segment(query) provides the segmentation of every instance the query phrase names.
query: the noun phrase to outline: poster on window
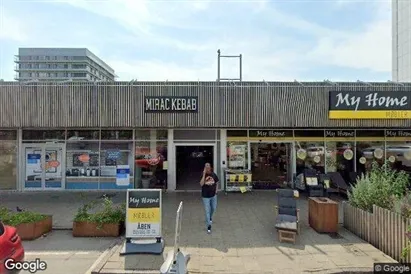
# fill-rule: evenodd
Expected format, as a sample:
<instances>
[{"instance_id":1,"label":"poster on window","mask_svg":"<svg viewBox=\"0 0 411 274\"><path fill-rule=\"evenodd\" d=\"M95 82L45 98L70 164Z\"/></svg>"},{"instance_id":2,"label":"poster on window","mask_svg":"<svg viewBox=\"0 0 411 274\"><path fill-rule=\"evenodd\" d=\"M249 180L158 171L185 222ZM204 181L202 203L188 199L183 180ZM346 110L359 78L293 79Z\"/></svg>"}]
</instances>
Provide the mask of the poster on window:
<instances>
[{"instance_id":1,"label":"poster on window","mask_svg":"<svg viewBox=\"0 0 411 274\"><path fill-rule=\"evenodd\" d=\"M128 186L130 183L130 169L129 165L118 165L116 168L116 185L119 186Z\"/></svg>"},{"instance_id":2,"label":"poster on window","mask_svg":"<svg viewBox=\"0 0 411 274\"><path fill-rule=\"evenodd\" d=\"M228 166L231 168L236 168L240 167L245 168L245 160L246 162L245 155L246 145L230 145L229 148L229 161Z\"/></svg>"},{"instance_id":3,"label":"poster on window","mask_svg":"<svg viewBox=\"0 0 411 274\"><path fill-rule=\"evenodd\" d=\"M26 175L28 176L32 176L43 173L42 172L41 163L41 155L40 153L36 153L29 151L27 151L26 154Z\"/></svg>"}]
</instances>

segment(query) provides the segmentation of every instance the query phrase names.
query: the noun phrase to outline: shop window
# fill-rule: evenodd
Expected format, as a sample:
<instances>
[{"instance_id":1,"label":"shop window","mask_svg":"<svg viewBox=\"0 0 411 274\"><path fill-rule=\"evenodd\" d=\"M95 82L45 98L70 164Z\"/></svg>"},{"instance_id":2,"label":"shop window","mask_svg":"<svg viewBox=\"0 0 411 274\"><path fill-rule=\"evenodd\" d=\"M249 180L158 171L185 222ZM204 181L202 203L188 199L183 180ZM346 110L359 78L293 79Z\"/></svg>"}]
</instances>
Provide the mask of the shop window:
<instances>
[{"instance_id":1,"label":"shop window","mask_svg":"<svg viewBox=\"0 0 411 274\"><path fill-rule=\"evenodd\" d=\"M16 131L0 131L0 190L13 190L17 188L17 150Z\"/></svg>"},{"instance_id":2,"label":"shop window","mask_svg":"<svg viewBox=\"0 0 411 274\"><path fill-rule=\"evenodd\" d=\"M17 131L15 130L0 130L0 140L17 140Z\"/></svg>"},{"instance_id":3,"label":"shop window","mask_svg":"<svg viewBox=\"0 0 411 274\"><path fill-rule=\"evenodd\" d=\"M102 142L100 146L100 189L127 188L129 188L131 183L133 183L133 159L132 155L133 143L131 142ZM117 174L121 168L122 173Z\"/></svg>"},{"instance_id":4,"label":"shop window","mask_svg":"<svg viewBox=\"0 0 411 274\"><path fill-rule=\"evenodd\" d=\"M168 130L150 129L137 129L135 135L136 140L167 140L168 138Z\"/></svg>"},{"instance_id":5,"label":"shop window","mask_svg":"<svg viewBox=\"0 0 411 274\"><path fill-rule=\"evenodd\" d=\"M300 142L296 141L296 152L297 158L296 171L297 175L303 173L305 169L312 169L319 173L325 173L325 155L326 151L324 146L324 142Z\"/></svg>"},{"instance_id":6,"label":"shop window","mask_svg":"<svg viewBox=\"0 0 411 274\"><path fill-rule=\"evenodd\" d=\"M411 174L411 143L406 141L390 141L386 143L386 160L390 165L394 169L398 171L404 171L409 174Z\"/></svg>"},{"instance_id":7,"label":"shop window","mask_svg":"<svg viewBox=\"0 0 411 274\"><path fill-rule=\"evenodd\" d=\"M132 140L133 136L133 134L132 130L102 130L101 133L101 139L104 140Z\"/></svg>"},{"instance_id":8,"label":"shop window","mask_svg":"<svg viewBox=\"0 0 411 274\"><path fill-rule=\"evenodd\" d=\"M81 140L74 142L68 142L66 145L66 189L99 189L100 164L99 142L92 142L90 141L86 142Z\"/></svg>"},{"instance_id":9,"label":"shop window","mask_svg":"<svg viewBox=\"0 0 411 274\"><path fill-rule=\"evenodd\" d=\"M384 158L385 160L384 153L385 155L384 146L384 141L360 141L356 143L356 150L357 158L356 156L357 166L357 173L359 174L367 172L371 170L373 162L377 162L380 166L384 164Z\"/></svg>"},{"instance_id":10,"label":"shop window","mask_svg":"<svg viewBox=\"0 0 411 274\"><path fill-rule=\"evenodd\" d=\"M135 185L136 188L167 188L167 171L168 167L167 154L167 142L153 141L148 142L136 142L135 149L135 176L136 180Z\"/></svg>"},{"instance_id":11,"label":"shop window","mask_svg":"<svg viewBox=\"0 0 411 274\"><path fill-rule=\"evenodd\" d=\"M227 142L227 167L230 169L248 169L248 143L246 142Z\"/></svg>"},{"instance_id":12,"label":"shop window","mask_svg":"<svg viewBox=\"0 0 411 274\"><path fill-rule=\"evenodd\" d=\"M381 166L385 161L385 144L385 130L356 130L356 137L357 141L356 144L356 148L357 174L365 173L371 170L373 162L377 163Z\"/></svg>"},{"instance_id":13,"label":"shop window","mask_svg":"<svg viewBox=\"0 0 411 274\"><path fill-rule=\"evenodd\" d=\"M339 172L343 178L347 182L351 182L352 178L356 178L356 176L352 176L355 166L355 154L354 141L346 141L342 142L326 142L326 173L335 172Z\"/></svg>"},{"instance_id":14,"label":"shop window","mask_svg":"<svg viewBox=\"0 0 411 274\"><path fill-rule=\"evenodd\" d=\"M69 141L73 141L92 140L100 140L100 131L98 130L69 130L67 133L67 140Z\"/></svg>"},{"instance_id":15,"label":"shop window","mask_svg":"<svg viewBox=\"0 0 411 274\"><path fill-rule=\"evenodd\" d=\"M288 143L269 143L259 142L250 144L251 158L251 170L253 181L253 188L258 189L274 189L282 186L285 182L289 182L291 179L291 145Z\"/></svg>"},{"instance_id":16,"label":"shop window","mask_svg":"<svg viewBox=\"0 0 411 274\"><path fill-rule=\"evenodd\" d=\"M66 133L65 130L23 130L22 139L25 140L65 140Z\"/></svg>"}]
</instances>

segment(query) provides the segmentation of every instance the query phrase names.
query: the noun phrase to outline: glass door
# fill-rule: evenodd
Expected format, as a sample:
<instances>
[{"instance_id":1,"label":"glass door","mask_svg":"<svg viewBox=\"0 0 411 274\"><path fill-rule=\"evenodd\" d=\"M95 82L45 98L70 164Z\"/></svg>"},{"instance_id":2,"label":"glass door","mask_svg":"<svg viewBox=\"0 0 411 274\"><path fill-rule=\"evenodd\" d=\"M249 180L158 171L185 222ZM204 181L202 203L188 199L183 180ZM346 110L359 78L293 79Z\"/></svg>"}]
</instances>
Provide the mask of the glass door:
<instances>
[{"instance_id":1,"label":"glass door","mask_svg":"<svg viewBox=\"0 0 411 274\"><path fill-rule=\"evenodd\" d=\"M64 181L64 145L62 144L23 144L24 162L24 189L28 190L57 189L64 189L65 186Z\"/></svg>"},{"instance_id":2,"label":"glass door","mask_svg":"<svg viewBox=\"0 0 411 274\"><path fill-rule=\"evenodd\" d=\"M63 170L64 164L63 164L65 152L64 154L64 144L46 144L44 150L45 167L44 172L44 179L45 183L44 185L46 189L60 189L64 188L64 181Z\"/></svg>"},{"instance_id":3,"label":"glass door","mask_svg":"<svg viewBox=\"0 0 411 274\"><path fill-rule=\"evenodd\" d=\"M23 179L24 177L24 189L31 190L36 190L44 188L43 173L44 162L43 151L43 144L29 144L23 145L24 161L24 168L23 170L24 174Z\"/></svg>"}]
</instances>

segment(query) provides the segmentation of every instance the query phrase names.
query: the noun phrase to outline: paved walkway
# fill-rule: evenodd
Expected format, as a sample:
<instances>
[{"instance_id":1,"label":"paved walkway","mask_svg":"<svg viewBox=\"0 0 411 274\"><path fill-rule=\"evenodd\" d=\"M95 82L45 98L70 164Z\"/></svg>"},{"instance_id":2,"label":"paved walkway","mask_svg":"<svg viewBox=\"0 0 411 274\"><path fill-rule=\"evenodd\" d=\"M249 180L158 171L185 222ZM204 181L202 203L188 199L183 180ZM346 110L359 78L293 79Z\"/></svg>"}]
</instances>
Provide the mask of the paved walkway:
<instances>
[{"instance_id":1,"label":"paved walkway","mask_svg":"<svg viewBox=\"0 0 411 274\"><path fill-rule=\"evenodd\" d=\"M168 193L163 195L163 231L166 244L166 252L172 246L174 231L176 210L180 201L184 202L183 219L181 239L182 249L189 252L193 256L188 265L190 273L303 273L307 272L324 273L340 273L344 271L372 271L373 262L389 262L394 261L378 250L342 228L340 230L340 237L336 238L317 233L308 226L308 219L307 200L302 197L298 202L301 214L302 224L301 234L296 245L278 242L274 226L274 206L276 202L276 192L254 192L242 194L219 194L218 209L214 222L212 235L207 235L205 230L203 209L199 197L199 193ZM1 204L13 208L17 206L46 213L53 214L55 227L70 227L75 212L81 204L81 197L79 193L4 193L0 194ZM141 269L151 270L158 269L163 261L162 256L138 255L119 257L119 246L101 262L101 273L134 273L124 270L137 267ZM85 194L87 200L97 199L102 193L89 192ZM125 193L118 193L112 198L116 202L125 202ZM340 206L340 223L342 220L342 211Z\"/></svg>"},{"instance_id":2,"label":"paved walkway","mask_svg":"<svg viewBox=\"0 0 411 274\"><path fill-rule=\"evenodd\" d=\"M92 267L94 263L104 251L111 247L115 243L116 239L110 238L73 238L71 231L64 230L59 232L58 230L50 233L45 237L40 238L34 241L24 241L23 245L25 249L25 261L33 261L37 258L47 263L47 269L38 273L45 274L83 274ZM30 271L23 271L19 274L30 274Z\"/></svg>"}]
</instances>

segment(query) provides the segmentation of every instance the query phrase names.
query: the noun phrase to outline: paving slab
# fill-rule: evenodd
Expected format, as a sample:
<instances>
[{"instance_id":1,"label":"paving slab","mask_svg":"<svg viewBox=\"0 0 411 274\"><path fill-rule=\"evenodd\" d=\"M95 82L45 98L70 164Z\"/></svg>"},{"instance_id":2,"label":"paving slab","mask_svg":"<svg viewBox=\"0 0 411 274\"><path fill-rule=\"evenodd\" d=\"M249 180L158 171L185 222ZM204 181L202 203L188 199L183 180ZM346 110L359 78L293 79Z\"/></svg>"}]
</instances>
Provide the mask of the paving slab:
<instances>
[{"instance_id":1,"label":"paving slab","mask_svg":"<svg viewBox=\"0 0 411 274\"><path fill-rule=\"evenodd\" d=\"M163 219L162 230L166 245L165 254L174 244L175 217L178 205L182 200L184 204L180 245L183 250L190 252L191 258L188 265L189 273L309 273L337 273L352 269L372 271L372 262L393 262L393 260L378 250L341 227L339 231L340 238L332 238L328 235L317 233L308 226L308 203L303 194L297 203L301 213L301 233L298 237L296 244L279 243L274 226L274 206L276 202L276 193L258 191L244 194L232 193L225 195L220 192L216 215L213 219L213 232L210 236L205 232L204 211L199 193L164 193L163 198ZM0 204L11 208L20 207L53 215L53 226L59 228L71 228L74 214L82 202L99 199L104 192L64 192L55 193L37 192L35 193L0 193ZM163 256L137 255L119 256L120 244L109 251L95 268L96 273L156 273L164 260ZM125 192L105 192L112 196L114 203L123 203L125 199ZM339 210L340 224L342 221L342 206ZM340 197L332 197L340 202ZM140 271L130 270L137 267Z\"/></svg>"},{"instance_id":2,"label":"paving slab","mask_svg":"<svg viewBox=\"0 0 411 274\"><path fill-rule=\"evenodd\" d=\"M233 194L226 196L220 196L218 211L214 219L212 235L207 235L203 222L203 210L200 202L186 203L184 199L199 199L191 196L180 196L184 203L182 229L180 242L182 250L190 253L191 258L188 264L189 273L280 273L341 273L345 271L372 271L373 263L377 259L386 262L396 262L378 250L341 227L338 238L333 238L327 234L319 234L308 226L308 214L303 214L307 209L306 204L302 199L298 202L302 213L302 222L301 231L296 244L280 243L277 238L277 234L274 228L272 206L275 201L271 194L263 193L254 193L250 195ZM133 261L135 266L145 270L154 265L153 260L160 265L162 257L154 254L150 260L142 255L117 256L121 246L108 258L102 261L110 262L117 260L124 263L125 267L121 273L131 273L129 261ZM168 216L163 220L164 236L166 246L164 255L172 248L174 237L175 214L172 209ZM109 273L103 262L100 273ZM171 204L175 211L178 205L179 199L175 199L175 204ZM243 204L237 201L243 199Z\"/></svg>"},{"instance_id":3,"label":"paving slab","mask_svg":"<svg viewBox=\"0 0 411 274\"><path fill-rule=\"evenodd\" d=\"M119 239L113 238L73 238L71 231L54 231L46 235L46 236L33 241L24 241L23 245L25 249L25 261L32 261L38 258L39 260L47 262L47 269L38 273L51 274L83 274L91 268L93 264L105 250L111 247ZM22 271L21 274L31 273L26 271Z\"/></svg>"}]
</instances>

